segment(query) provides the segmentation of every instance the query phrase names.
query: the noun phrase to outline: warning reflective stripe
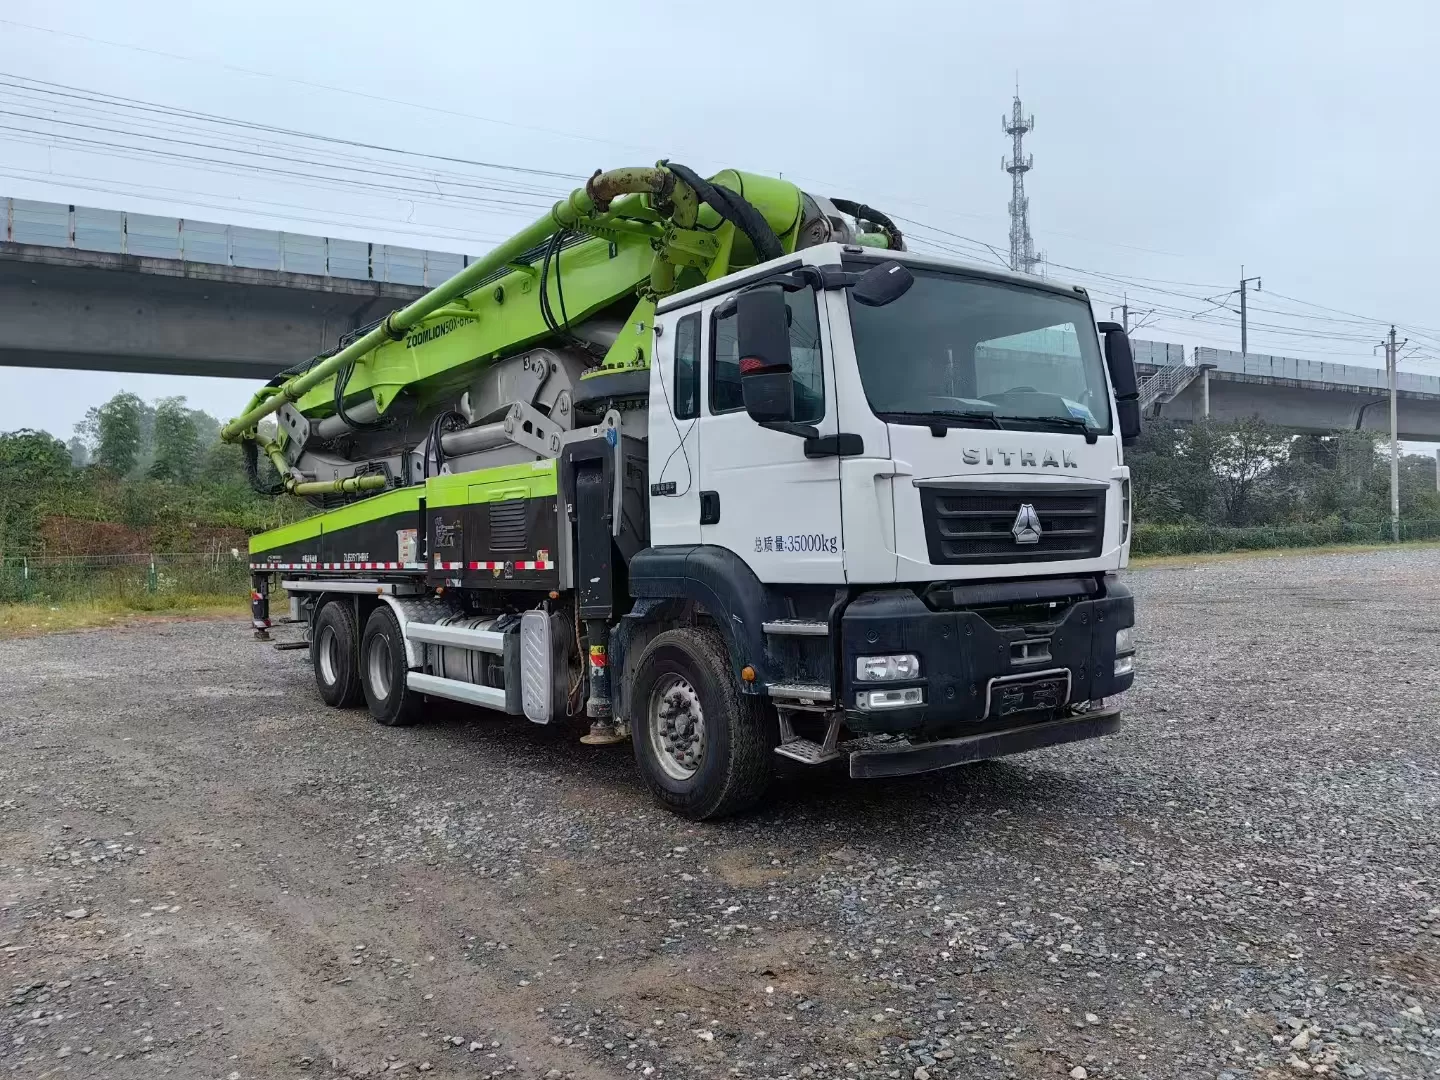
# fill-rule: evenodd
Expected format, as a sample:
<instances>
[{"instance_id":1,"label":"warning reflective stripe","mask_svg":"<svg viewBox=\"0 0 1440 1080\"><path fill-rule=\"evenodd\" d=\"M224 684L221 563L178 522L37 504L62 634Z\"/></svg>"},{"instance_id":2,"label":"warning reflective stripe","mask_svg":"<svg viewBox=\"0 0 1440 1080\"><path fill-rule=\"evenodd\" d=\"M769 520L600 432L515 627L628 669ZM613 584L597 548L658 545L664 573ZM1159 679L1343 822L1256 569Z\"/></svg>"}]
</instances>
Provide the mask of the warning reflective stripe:
<instances>
[{"instance_id":1,"label":"warning reflective stripe","mask_svg":"<svg viewBox=\"0 0 1440 1080\"><path fill-rule=\"evenodd\" d=\"M503 570L508 568L518 570L553 570L555 566L554 562L534 560L536 561L519 561L508 564L502 561L473 561L467 564L470 570Z\"/></svg>"},{"instance_id":2,"label":"warning reflective stripe","mask_svg":"<svg viewBox=\"0 0 1440 1080\"><path fill-rule=\"evenodd\" d=\"M396 561L382 562L270 563L249 563L249 569L258 571L273 570L325 571L358 570L422 570L426 568L420 563L403 563ZM449 564L449 568L456 569L461 568L461 563ZM436 568L442 568L439 563Z\"/></svg>"}]
</instances>

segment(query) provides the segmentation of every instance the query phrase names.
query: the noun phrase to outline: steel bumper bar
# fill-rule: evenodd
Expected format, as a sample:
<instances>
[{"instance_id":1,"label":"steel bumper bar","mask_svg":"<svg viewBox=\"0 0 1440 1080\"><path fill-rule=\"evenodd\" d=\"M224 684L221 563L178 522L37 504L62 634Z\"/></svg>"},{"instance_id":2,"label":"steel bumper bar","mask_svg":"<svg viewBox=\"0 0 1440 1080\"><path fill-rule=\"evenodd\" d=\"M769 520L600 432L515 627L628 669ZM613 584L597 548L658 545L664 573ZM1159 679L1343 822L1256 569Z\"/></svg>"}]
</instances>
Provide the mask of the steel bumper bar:
<instances>
[{"instance_id":1,"label":"steel bumper bar","mask_svg":"<svg viewBox=\"0 0 1440 1080\"><path fill-rule=\"evenodd\" d=\"M850 756L850 775L854 778L879 778L909 775L939 770L968 763L1111 734L1121 726L1121 711L1116 708L1083 713L1048 722L895 748L884 748L853 751Z\"/></svg>"}]
</instances>

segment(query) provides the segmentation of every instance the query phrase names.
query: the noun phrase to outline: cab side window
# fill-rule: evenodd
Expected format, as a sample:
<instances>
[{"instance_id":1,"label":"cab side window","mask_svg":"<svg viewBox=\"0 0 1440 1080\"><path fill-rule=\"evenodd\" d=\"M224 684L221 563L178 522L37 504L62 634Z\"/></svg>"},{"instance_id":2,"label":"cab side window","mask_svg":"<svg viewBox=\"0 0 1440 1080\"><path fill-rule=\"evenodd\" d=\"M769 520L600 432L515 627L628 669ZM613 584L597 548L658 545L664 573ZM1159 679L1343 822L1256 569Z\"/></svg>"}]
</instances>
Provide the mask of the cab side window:
<instances>
[{"instance_id":1,"label":"cab side window","mask_svg":"<svg viewBox=\"0 0 1440 1080\"><path fill-rule=\"evenodd\" d=\"M786 303L790 319L789 338L794 384L794 418L796 422L813 423L824 417L824 385L817 302L813 289L805 289L786 294ZM740 381L738 337L736 331L736 317L733 312L715 320L714 327L710 387L710 413L715 414L741 410L744 406Z\"/></svg>"},{"instance_id":2,"label":"cab side window","mask_svg":"<svg viewBox=\"0 0 1440 1080\"><path fill-rule=\"evenodd\" d=\"M677 323L675 332L674 373L674 414L677 419L693 419L699 415L700 380L700 314L696 312L682 317Z\"/></svg>"}]
</instances>

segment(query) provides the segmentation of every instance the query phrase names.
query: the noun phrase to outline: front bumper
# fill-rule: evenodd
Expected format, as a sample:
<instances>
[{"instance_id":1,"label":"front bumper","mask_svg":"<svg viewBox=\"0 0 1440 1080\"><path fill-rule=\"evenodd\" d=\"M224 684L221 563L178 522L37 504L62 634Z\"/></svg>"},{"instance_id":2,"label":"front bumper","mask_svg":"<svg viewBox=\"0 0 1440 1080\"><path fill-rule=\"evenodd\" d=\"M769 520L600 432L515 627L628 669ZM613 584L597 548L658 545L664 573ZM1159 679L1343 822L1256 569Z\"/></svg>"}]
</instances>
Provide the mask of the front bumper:
<instances>
[{"instance_id":1,"label":"front bumper","mask_svg":"<svg viewBox=\"0 0 1440 1080\"><path fill-rule=\"evenodd\" d=\"M1134 625L1133 601L1129 589L1115 578L1105 578L1092 596L1049 609L1041 617L1017 624L981 610L934 610L909 589L884 590L861 594L846 607L841 618L841 702L846 712L846 727L858 734L893 734L940 738L1004 730L1049 721L1067 713L1070 705L1101 700L1130 688L1134 671L1115 676L1115 631ZM1000 687L1023 685L1032 676L1049 676L1067 684L1068 695L1054 707L1002 715ZM855 678L858 657L909 653L921 658L917 679L882 683L860 682ZM872 711L858 709L856 696L872 690L920 688L923 700L919 705Z\"/></svg>"},{"instance_id":2,"label":"front bumper","mask_svg":"<svg viewBox=\"0 0 1440 1080\"><path fill-rule=\"evenodd\" d=\"M849 766L851 778L883 778L918 774L1046 747L1107 735L1120 728L1121 716L1119 708L1090 711L1059 719L1029 723L1022 726L892 748L857 750L850 754Z\"/></svg>"}]
</instances>

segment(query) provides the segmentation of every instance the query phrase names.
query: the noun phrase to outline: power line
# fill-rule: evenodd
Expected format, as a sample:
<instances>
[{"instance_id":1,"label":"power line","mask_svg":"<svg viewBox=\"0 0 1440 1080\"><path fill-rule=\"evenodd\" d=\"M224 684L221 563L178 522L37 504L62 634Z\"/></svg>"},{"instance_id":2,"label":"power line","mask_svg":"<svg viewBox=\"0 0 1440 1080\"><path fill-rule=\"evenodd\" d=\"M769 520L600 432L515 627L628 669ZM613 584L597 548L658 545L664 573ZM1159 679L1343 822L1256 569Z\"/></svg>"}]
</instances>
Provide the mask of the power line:
<instances>
[{"instance_id":1,"label":"power line","mask_svg":"<svg viewBox=\"0 0 1440 1080\"><path fill-rule=\"evenodd\" d=\"M424 202L438 196L442 200L472 204L503 213L518 208L533 212L547 208L549 203L523 202L460 194L447 194L438 190L431 192L398 185L389 185L337 176L320 177L306 172L222 160L155 148L131 146L75 136L60 135L0 124L0 131L9 131L21 135L16 141L52 145L56 142L93 152L96 148L113 156L143 161L148 157L159 157L216 170L242 171L246 174L262 173L285 178L301 186L339 187L402 197L408 200Z\"/></svg>"},{"instance_id":2,"label":"power line","mask_svg":"<svg viewBox=\"0 0 1440 1080\"><path fill-rule=\"evenodd\" d=\"M212 69L218 68L254 77L265 78L368 100L422 110L441 115L455 117L586 142L643 149L631 144L468 113L425 103L389 97L373 93L255 69L213 59L204 60L182 54L64 31L0 17L0 24L71 39L205 66Z\"/></svg>"},{"instance_id":3,"label":"power line","mask_svg":"<svg viewBox=\"0 0 1440 1080\"><path fill-rule=\"evenodd\" d=\"M363 149L377 150L392 154L484 168L574 181L585 179L579 174L526 167L409 150L356 140L290 129L151 102L147 100L87 90L69 85L0 72L0 85L10 85L30 92L85 101L119 105L134 110L202 120L211 123ZM3 83L4 79L17 80L13 83Z\"/></svg>"},{"instance_id":4,"label":"power line","mask_svg":"<svg viewBox=\"0 0 1440 1080\"><path fill-rule=\"evenodd\" d=\"M185 205L232 212L252 212L247 207L207 201L206 198L229 198L242 204L283 209L289 211L283 216L291 220L320 225L338 225L349 228L382 229L389 232L433 239L437 237L491 244L501 243L507 238L439 225L415 228L393 222L388 219L333 210L333 217L314 216L313 208L298 205L239 196L207 196L196 199L194 191L140 184L118 187L106 182L105 178L29 170L0 169L0 176L29 181L64 181L66 186L74 189L134 198L151 199L176 196L184 200Z\"/></svg>"}]
</instances>

